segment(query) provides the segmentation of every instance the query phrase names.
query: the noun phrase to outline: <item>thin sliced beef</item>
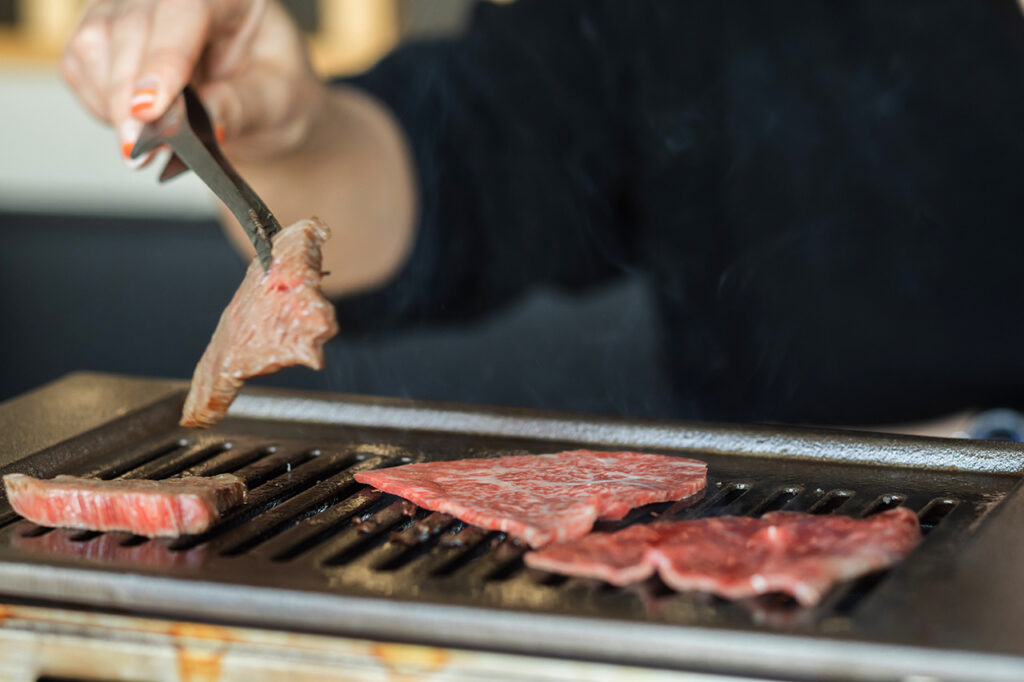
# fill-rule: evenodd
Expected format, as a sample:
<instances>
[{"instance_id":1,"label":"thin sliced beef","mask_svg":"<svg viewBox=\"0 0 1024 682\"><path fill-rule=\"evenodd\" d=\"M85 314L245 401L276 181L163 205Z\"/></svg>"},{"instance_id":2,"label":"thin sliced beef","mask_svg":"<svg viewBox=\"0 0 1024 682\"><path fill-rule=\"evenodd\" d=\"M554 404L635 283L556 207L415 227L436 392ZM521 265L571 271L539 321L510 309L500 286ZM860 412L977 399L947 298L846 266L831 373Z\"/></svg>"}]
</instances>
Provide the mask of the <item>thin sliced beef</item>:
<instances>
[{"instance_id":1,"label":"thin sliced beef","mask_svg":"<svg viewBox=\"0 0 1024 682\"><path fill-rule=\"evenodd\" d=\"M171 537L200 533L208 529L224 511L245 501L247 493L246 483L236 475L226 474L210 477L187 477L157 481L147 480L105 480L67 476L58 476L52 479L39 479L22 474L7 474L3 479L8 500L16 512L32 522L45 526L101 531L123 531L150 537Z\"/></svg>"},{"instance_id":2,"label":"thin sliced beef","mask_svg":"<svg viewBox=\"0 0 1024 682\"><path fill-rule=\"evenodd\" d=\"M562 543L551 545L542 550L528 553L526 557L530 559L529 565L535 568L573 576L599 579L620 586L642 581L654 574L656 568L646 557L646 551L662 537L652 525L635 525L615 533L590 533L580 538Z\"/></svg>"},{"instance_id":3,"label":"thin sliced beef","mask_svg":"<svg viewBox=\"0 0 1024 682\"><path fill-rule=\"evenodd\" d=\"M787 593L806 606L817 603L835 583L889 567L906 557L922 539L917 515L902 507L862 519L840 516L823 516L792 512L772 512L760 518L722 517L695 520L655 522L638 530L635 526L611 534L596 534L527 554L524 559L529 566L562 574L600 578L616 585L625 585L657 573L668 586L679 591L703 591L734 599L769 593Z\"/></svg>"},{"instance_id":4,"label":"thin sliced beef","mask_svg":"<svg viewBox=\"0 0 1024 682\"><path fill-rule=\"evenodd\" d=\"M284 229L274 237L273 262L266 273L257 258L250 264L243 282L221 317L213 336L194 373L181 420L183 426L208 427L222 419L245 379L275 372L284 367L301 364L319 370L324 364L322 345L338 331L335 309L319 290L321 278L321 246L330 236L329 228L317 218L300 221Z\"/></svg>"},{"instance_id":5,"label":"thin sliced beef","mask_svg":"<svg viewBox=\"0 0 1024 682\"><path fill-rule=\"evenodd\" d=\"M578 450L551 454L421 463L357 473L356 480L409 500L424 508L449 514L474 525L505 532L537 547L586 535L597 519L619 519L634 507L688 497L702 490L706 484L707 465L703 462L679 457L629 452L607 452Z\"/></svg>"}]
</instances>

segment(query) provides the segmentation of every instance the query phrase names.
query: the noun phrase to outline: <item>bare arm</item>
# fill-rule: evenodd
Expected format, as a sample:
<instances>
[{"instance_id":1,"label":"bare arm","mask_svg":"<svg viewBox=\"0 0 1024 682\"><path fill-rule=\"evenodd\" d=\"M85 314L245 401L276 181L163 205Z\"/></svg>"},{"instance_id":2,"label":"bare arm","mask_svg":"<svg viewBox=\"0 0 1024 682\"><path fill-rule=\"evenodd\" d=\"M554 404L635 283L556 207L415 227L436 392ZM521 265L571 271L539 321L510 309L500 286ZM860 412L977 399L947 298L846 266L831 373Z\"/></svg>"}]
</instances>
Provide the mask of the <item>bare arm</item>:
<instances>
[{"instance_id":1,"label":"bare arm","mask_svg":"<svg viewBox=\"0 0 1024 682\"><path fill-rule=\"evenodd\" d=\"M233 154L231 144L225 150L241 174L266 201L283 225L315 214L332 227L333 237L324 246L324 268L331 273L322 282L327 297L337 297L384 283L400 267L414 239L415 190L412 162L402 133L387 111L363 93L345 87L322 90L316 101L317 112L306 141L292 152L262 160L246 161L243 154ZM222 221L231 240L248 260L255 252L233 215L221 207Z\"/></svg>"},{"instance_id":2,"label":"bare arm","mask_svg":"<svg viewBox=\"0 0 1024 682\"><path fill-rule=\"evenodd\" d=\"M275 0L91 0L62 59L62 74L85 107L116 130L121 153L126 159L144 123L159 117L187 82L195 85L224 141L224 152L285 225L315 214L332 226L334 236L325 246L324 267L332 273L324 280L325 294L335 297L382 283L398 269L413 240L414 196L412 162L399 128L385 108L355 90L326 87L312 72L302 34ZM233 217L225 216L228 234L244 253L252 253Z\"/></svg>"}]
</instances>

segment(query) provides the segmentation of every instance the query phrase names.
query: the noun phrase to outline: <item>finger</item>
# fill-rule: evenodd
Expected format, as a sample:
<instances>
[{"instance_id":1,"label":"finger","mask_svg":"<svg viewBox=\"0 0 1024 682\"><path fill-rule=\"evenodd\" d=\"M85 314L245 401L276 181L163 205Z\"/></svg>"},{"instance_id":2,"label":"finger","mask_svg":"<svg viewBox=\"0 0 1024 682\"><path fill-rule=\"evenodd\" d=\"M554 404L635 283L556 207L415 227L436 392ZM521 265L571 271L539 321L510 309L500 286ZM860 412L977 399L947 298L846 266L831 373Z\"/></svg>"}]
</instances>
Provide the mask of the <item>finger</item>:
<instances>
[{"instance_id":1,"label":"finger","mask_svg":"<svg viewBox=\"0 0 1024 682\"><path fill-rule=\"evenodd\" d=\"M74 55L68 54L61 60L60 71L62 77L74 94L89 112L98 119L106 122L106 102L87 77L83 65Z\"/></svg>"},{"instance_id":2,"label":"finger","mask_svg":"<svg viewBox=\"0 0 1024 682\"><path fill-rule=\"evenodd\" d=\"M150 28L150 7L139 3L126 3L112 19L111 52L108 95L111 119L115 121L123 160L131 169L145 165L146 157L131 160L130 154L141 130L142 123L131 115L131 101Z\"/></svg>"},{"instance_id":3,"label":"finger","mask_svg":"<svg viewBox=\"0 0 1024 682\"><path fill-rule=\"evenodd\" d=\"M74 80L69 83L75 91L90 89L101 98L96 108L100 118L109 122L110 118L108 103L103 95L107 88L108 82L111 29L110 20L114 8L110 2L98 2L88 7L69 41L65 54L65 61L78 63L73 69Z\"/></svg>"},{"instance_id":4,"label":"finger","mask_svg":"<svg viewBox=\"0 0 1024 682\"><path fill-rule=\"evenodd\" d=\"M238 8L232 8L230 2L218 6L219 11L214 18L215 26L226 35L225 39L211 41L204 59L209 70L204 74L206 80L220 80L226 78L242 64L251 50L253 42L259 30L261 22L267 10L266 0L252 0Z\"/></svg>"},{"instance_id":5,"label":"finger","mask_svg":"<svg viewBox=\"0 0 1024 682\"><path fill-rule=\"evenodd\" d=\"M152 121L166 110L172 100L189 81L208 38L211 22L211 14L206 2L199 0L165 0L155 7L151 21L149 38L142 55L138 79L134 85L130 103L132 115L142 121Z\"/></svg>"}]
</instances>

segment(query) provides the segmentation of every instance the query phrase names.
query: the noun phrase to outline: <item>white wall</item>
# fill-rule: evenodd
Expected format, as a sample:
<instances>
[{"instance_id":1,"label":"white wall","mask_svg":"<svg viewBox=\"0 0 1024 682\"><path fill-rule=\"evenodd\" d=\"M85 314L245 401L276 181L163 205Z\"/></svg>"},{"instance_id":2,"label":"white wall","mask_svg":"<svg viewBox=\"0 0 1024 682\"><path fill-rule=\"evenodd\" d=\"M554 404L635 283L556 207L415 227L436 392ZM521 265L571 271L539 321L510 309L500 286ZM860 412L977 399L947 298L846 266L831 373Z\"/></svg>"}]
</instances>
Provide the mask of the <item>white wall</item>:
<instances>
[{"instance_id":1,"label":"white wall","mask_svg":"<svg viewBox=\"0 0 1024 682\"><path fill-rule=\"evenodd\" d=\"M117 141L112 131L95 120L78 104L54 70L40 67L6 66L0 69L0 211L6 211L123 216L196 218L214 215L214 200L203 185L192 174L184 174L164 185L157 183L161 162L139 171L129 171L121 161Z\"/></svg>"}]
</instances>

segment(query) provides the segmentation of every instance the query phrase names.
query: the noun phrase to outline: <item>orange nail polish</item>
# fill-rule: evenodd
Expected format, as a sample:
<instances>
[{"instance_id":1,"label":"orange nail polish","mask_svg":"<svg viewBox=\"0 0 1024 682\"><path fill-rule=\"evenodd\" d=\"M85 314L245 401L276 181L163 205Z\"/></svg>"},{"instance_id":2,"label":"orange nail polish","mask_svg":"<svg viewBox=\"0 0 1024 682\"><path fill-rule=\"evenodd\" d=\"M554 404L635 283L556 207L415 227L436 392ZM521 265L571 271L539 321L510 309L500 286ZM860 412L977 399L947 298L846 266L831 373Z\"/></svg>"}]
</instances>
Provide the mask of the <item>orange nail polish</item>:
<instances>
[{"instance_id":1,"label":"orange nail polish","mask_svg":"<svg viewBox=\"0 0 1024 682\"><path fill-rule=\"evenodd\" d=\"M137 115L148 110L155 102L157 92L155 88L138 88L133 93L130 102L130 111L132 115Z\"/></svg>"},{"instance_id":2,"label":"orange nail polish","mask_svg":"<svg viewBox=\"0 0 1024 682\"><path fill-rule=\"evenodd\" d=\"M124 159L130 159L134 144L130 142L125 142L121 144L121 152Z\"/></svg>"},{"instance_id":3,"label":"orange nail polish","mask_svg":"<svg viewBox=\"0 0 1024 682\"><path fill-rule=\"evenodd\" d=\"M226 134L223 126L217 125L215 128L215 136L219 144L223 144Z\"/></svg>"}]
</instances>

